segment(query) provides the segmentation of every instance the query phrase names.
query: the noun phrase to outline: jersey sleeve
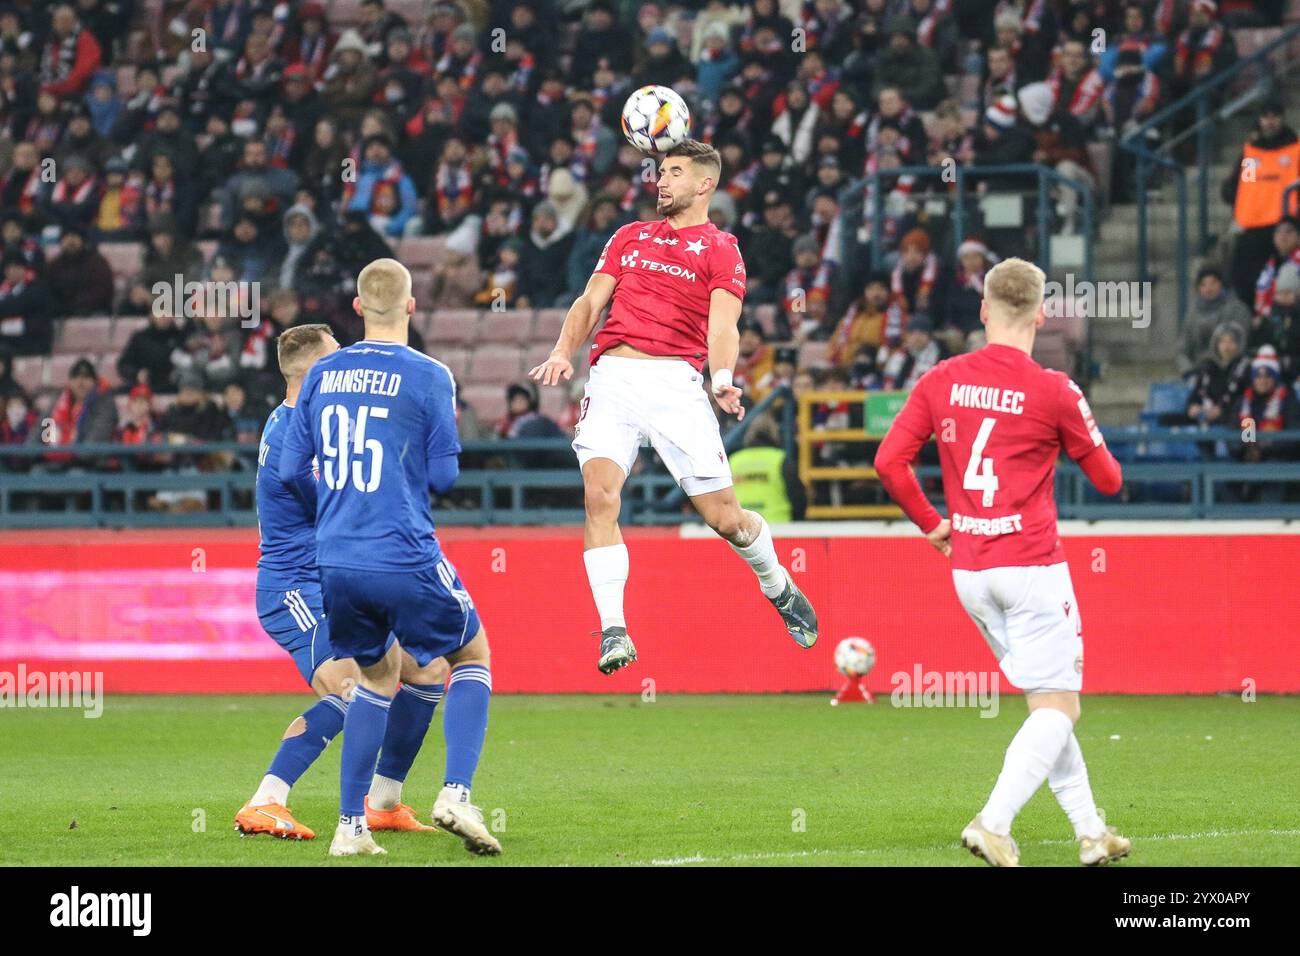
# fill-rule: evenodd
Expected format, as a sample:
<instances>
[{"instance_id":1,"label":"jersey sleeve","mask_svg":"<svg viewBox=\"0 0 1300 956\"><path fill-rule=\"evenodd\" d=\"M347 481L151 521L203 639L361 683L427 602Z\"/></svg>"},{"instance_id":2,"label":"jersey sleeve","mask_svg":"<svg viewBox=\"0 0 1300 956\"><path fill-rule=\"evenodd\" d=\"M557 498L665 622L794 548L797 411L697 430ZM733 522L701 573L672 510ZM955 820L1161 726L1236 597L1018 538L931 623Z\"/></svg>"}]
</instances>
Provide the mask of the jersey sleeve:
<instances>
[{"instance_id":1,"label":"jersey sleeve","mask_svg":"<svg viewBox=\"0 0 1300 956\"><path fill-rule=\"evenodd\" d=\"M277 466L277 479L303 496L309 484L314 501L315 481L312 462L315 453L313 429L314 415L312 398L320 378L314 365L305 377L293 415L289 418Z\"/></svg>"},{"instance_id":2,"label":"jersey sleeve","mask_svg":"<svg viewBox=\"0 0 1300 956\"><path fill-rule=\"evenodd\" d=\"M1062 448L1071 459L1077 461L1091 453L1094 449L1105 445L1104 439L1096 423L1087 400L1082 391L1072 380L1065 376L1061 376L1057 417L1057 431Z\"/></svg>"},{"instance_id":3,"label":"jersey sleeve","mask_svg":"<svg viewBox=\"0 0 1300 956\"><path fill-rule=\"evenodd\" d=\"M454 483L458 475L458 456L461 450L457 427L455 382L450 372L440 368L435 371L434 381L428 393L428 417L426 439L426 464L430 488L437 494L445 494Z\"/></svg>"},{"instance_id":4,"label":"jersey sleeve","mask_svg":"<svg viewBox=\"0 0 1300 956\"><path fill-rule=\"evenodd\" d=\"M743 301L746 291L746 268L737 242L733 240L717 244L710 251L708 285L709 292L719 289L724 289Z\"/></svg>"},{"instance_id":5,"label":"jersey sleeve","mask_svg":"<svg viewBox=\"0 0 1300 956\"><path fill-rule=\"evenodd\" d=\"M607 242L603 249L592 274L602 273L618 279L622 271L621 259L622 251L631 228L635 227L637 222L618 228Z\"/></svg>"},{"instance_id":6,"label":"jersey sleeve","mask_svg":"<svg viewBox=\"0 0 1300 956\"><path fill-rule=\"evenodd\" d=\"M929 394L935 380L933 376L934 369L930 369L918 380L891 426L891 431L894 427L902 429L915 438L923 442L929 439L934 432L933 419L930 405Z\"/></svg>"}]
</instances>

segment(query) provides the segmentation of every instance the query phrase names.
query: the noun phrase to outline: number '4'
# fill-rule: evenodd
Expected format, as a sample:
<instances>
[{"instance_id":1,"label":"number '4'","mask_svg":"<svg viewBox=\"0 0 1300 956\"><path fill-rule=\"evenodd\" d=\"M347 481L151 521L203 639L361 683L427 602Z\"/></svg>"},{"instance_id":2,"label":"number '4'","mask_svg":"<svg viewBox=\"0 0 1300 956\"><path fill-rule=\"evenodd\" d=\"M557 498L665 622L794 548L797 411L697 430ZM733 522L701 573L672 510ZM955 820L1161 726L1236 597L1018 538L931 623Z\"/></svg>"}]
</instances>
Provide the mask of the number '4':
<instances>
[{"instance_id":1,"label":"number '4'","mask_svg":"<svg viewBox=\"0 0 1300 956\"><path fill-rule=\"evenodd\" d=\"M993 460L982 456L995 423L995 418L983 418L978 434L972 444L970 456L963 479L963 489L982 492L982 507L992 507L995 492L999 489L999 483L993 469Z\"/></svg>"}]
</instances>

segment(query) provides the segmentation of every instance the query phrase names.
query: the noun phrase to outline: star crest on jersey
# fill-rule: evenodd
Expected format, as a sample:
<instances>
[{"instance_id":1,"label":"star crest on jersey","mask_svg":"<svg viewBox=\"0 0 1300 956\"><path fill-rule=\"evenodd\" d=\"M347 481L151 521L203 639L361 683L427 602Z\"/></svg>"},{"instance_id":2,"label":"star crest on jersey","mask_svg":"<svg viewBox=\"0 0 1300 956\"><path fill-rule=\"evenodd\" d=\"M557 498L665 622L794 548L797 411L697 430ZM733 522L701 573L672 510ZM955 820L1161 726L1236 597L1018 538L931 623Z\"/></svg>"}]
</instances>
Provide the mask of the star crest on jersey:
<instances>
[{"instance_id":1,"label":"star crest on jersey","mask_svg":"<svg viewBox=\"0 0 1300 956\"><path fill-rule=\"evenodd\" d=\"M703 241L698 239L687 242L684 250L696 253L698 255L702 254L704 247Z\"/></svg>"},{"instance_id":2,"label":"star crest on jersey","mask_svg":"<svg viewBox=\"0 0 1300 956\"><path fill-rule=\"evenodd\" d=\"M644 240L650 237L650 233L649 233L643 231L638 234L638 240Z\"/></svg>"}]
</instances>

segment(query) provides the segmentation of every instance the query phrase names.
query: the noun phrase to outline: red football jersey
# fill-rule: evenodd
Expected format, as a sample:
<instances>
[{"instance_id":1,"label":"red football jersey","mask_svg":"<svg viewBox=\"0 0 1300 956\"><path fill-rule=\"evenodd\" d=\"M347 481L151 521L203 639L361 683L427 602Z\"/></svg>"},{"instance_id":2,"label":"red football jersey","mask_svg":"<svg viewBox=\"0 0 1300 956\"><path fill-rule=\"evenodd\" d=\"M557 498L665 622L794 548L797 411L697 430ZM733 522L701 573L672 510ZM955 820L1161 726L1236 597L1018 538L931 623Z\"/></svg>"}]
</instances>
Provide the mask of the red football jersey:
<instances>
[{"instance_id":1,"label":"red football jersey","mask_svg":"<svg viewBox=\"0 0 1300 956\"><path fill-rule=\"evenodd\" d=\"M608 349L622 342L651 355L681 356L699 370L707 361L707 334L710 297L713 289L724 288L743 300L746 287L746 271L735 236L718 229L712 222L674 230L666 219L650 222L634 222L619 228L606 244L594 271L615 277L616 286L608 318L593 340L591 362Z\"/></svg>"},{"instance_id":2,"label":"red football jersey","mask_svg":"<svg viewBox=\"0 0 1300 956\"><path fill-rule=\"evenodd\" d=\"M951 522L952 567L972 571L994 567L1054 564L1066 560L1057 532L1054 492L1055 464L1061 450L1077 461L1105 444L1081 389L1063 373L1042 368L1020 349L1002 345L992 345L939 363L919 380L891 428L904 430L918 445L936 434L946 501Z\"/></svg>"}]
</instances>

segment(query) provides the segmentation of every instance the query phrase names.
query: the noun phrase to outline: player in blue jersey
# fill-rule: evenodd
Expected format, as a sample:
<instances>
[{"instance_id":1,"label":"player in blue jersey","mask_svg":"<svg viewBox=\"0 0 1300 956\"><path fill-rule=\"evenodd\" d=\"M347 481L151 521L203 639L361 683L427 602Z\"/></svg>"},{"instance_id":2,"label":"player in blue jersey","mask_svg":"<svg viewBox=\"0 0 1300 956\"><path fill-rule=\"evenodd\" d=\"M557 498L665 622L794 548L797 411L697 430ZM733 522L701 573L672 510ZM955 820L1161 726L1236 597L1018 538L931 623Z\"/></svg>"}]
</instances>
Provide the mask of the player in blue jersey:
<instances>
[{"instance_id":1,"label":"player in blue jersey","mask_svg":"<svg viewBox=\"0 0 1300 956\"><path fill-rule=\"evenodd\" d=\"M355 658L361 674L345 719L341 758L340 821L329 850L332 856L383 853L368 826L363 804L394 704L403 650L422 666L442 655L452 664L444 701L446 764L443 786L433 808L434 823L460 837L471 853L498 854L501 846L484 824L481 811L470 802L471 785L485 738L491 687L488 643L476 609L435 536L429 493L445 494L456 481L460 448L456 427L455 382L446 366L406 345L410 315L414 309L409 271L393 259L378 259L360 271L354 307L365 323L365 340L317 359L306 374L278 465L280 479L294 486L306 481L316 460L319 466L316 518L317 560L334 653Z\"/></svg>"},{"instance_id":2,"label":"player in blue jersey","mask_svg":"<svg viewBox=\"0 0 1300 956\"><path fill-rule=\"evenodd\" d=\"M278 339L277 358L286 382L286 400L272 412L262 434L256 488L260 541L256 595L259 619L265 631L291 655L304 680L321 698L291 723L257 791L235 817L236 830L247 835L265 833L288 839L313 839L315 832L294 818L287 805L291 787L342 729L350 695L361 674L354 660L336 655L329 637L329 623L322 604L315 540L316 480L308 473L294 487L279 480L277 464L306 370L318 359L339 349L327 325L303 325L286 330ZM402 686L391 708L382 754L365 808L371 830L430 830L401 799L402 784L420 747L442 694L447 664L440 658L421 667L408 655L403 655L401 674Z\"/></svg>"}]
</instances>

